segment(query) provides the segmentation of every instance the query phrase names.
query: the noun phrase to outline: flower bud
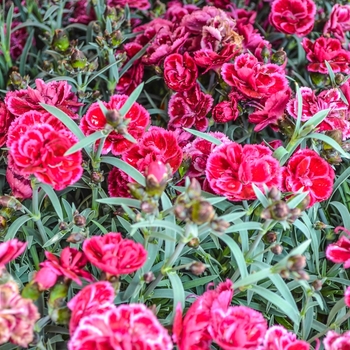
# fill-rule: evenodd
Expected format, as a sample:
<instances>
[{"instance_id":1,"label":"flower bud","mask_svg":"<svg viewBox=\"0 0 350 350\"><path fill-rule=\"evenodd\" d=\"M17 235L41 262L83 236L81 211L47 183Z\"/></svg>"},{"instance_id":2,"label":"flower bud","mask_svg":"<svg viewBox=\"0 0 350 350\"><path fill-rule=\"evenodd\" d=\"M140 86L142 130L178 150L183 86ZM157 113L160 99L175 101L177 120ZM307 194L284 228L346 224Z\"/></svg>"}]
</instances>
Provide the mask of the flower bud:
<instances>
[{"instance_id":1,"label":"flower bud","mask_svg":"<svg viewBox=\"0 0 350 350\"><path fill-rule=\"evenodd\" d=\"M306 266L306 257L301 255L295 255L291 257L290 257L287 262L287 267L289 271L295 271L299 272L305 268Z\"/></svg>"},{"instance_id":2,"label":"flower bud","mask_svg":"<svg viewBox=\"0 0 350 350\"><path fill-rule=\"evenodd\" d=\"M69 47L69 39L65 31L61 29L56 29L58 30L55 30L52 42L52 45L53 49L59 52L66 52Z\"/></svg>"},{"instance_id":3,"label":"flower bud","mask_svg":"<svg viewBox=\"0 0 350 350\"><path fill-rule=\"evenodd\" d=\"M281 270L280 272L280 276L285 279L290 277L290 275L289 271L284 269L285 270Z\"/></svg>"},{"instance_id":4,"label":"flower bud","mask_svg":"<svg viewBox=\"0 0 350 350\"><path fill-rule=\"evenodd\" d=\"M302 211L304 211L309 206L310 202L310 195L308 195L298 204L297 208L301 210Z\"/></svg>"},{"instance_id":5,"label":"flower bud","mask_svg":"<svg viewBox=\"0 0 350 350\"><path fill-rule=\"evenodd\" d=\"M193 238L187 243L187 247L188 246L192 248L197 249L199 247L200 243L199 239L197 238Z\"/></svg>"},{"instance_id":6,"label":"flower bud","mask_svg":"<svg viewBox=\"0 0 350 350\"><path fill-rule=\"evenodd\" d=\"M104 177L103 172L97 171L92 171L91 176L91 182L97 184L102 183L104 181Z\"/></svg>"},{"instance_id":7,"label":"flower bud","mask_svg":"<svg viewBox=\"0 0 350 350\"><path fill-rule=\"evenodd\" d=\"M297 278L297 280L309 280L310 278L309 274L305 271L303 270L301 270L297 272L298 276L296 276Z\"/></svg>"},{"instance_id":8,"label":"flower bud","mask_svg":"<svg viewBox=\"0 0 350 350\"><path fill-rule=\"evenodd\" d=\"M86 223L86 218L83 216L79 214L73 217L73 221L76 226L81 227L85 227Z\"/></svg>"},{"instance_id":9,"label":"flower bud","mask_svg":"<svg viewBox=\"0 0 350 350\"><path fill-rule=\"evenodd\" d=\"M7 222L5 218L1 215L0 216L0 232L5 230L7 227Z\"/></svg>"},{"instance_id":10,"label":"flower bud","mask_svg":"<svg viewBox=\"0 0 350 350\"><path fill-rule=\"evenodd\" d=\"M296 220L301 216L302 212L299 208L293 208L295 209L291 209L289 213L288 221L289 223L293 223Z\"/></svg>"},{"instance_id":11,"label":"flower bud","mask_svg":"<svg viewBox=\"0 0 350 350\"><path fill-rule=\"evenodd\" d=\"M313 225L316 230L322 230L327 228L327 225L325 223L318 221L317 222L316 221L314 225Z\"/></svg>"},{"instance_id":12,"label":"flower bud","mask_svg":"<svg viewBox=\"0 0 350 350\"><path fill-rule=\"evenodd\" d=\"M272 63L276 64L280 66L284 65L287 59L287 57L286 53L283 49L279 49L279 50L272 54L271 59L271 63Z\"/></svg>"},{"instance_id":13,"label":"flower bud","mask_svg":"<svg viewBox=\"0 0 350 350\"><path fill-rule=\"evenodd\" d=\"M110 47L115 48L121 44L122 40L122 36L121 31L117 30L109 34L105 33L105 37L107 42Z\"/></svg>"},{"instance_id":14,"label":"flower bud","mask_svg":"<svg viewBox=\"0 0 350 350\"><path fill-rule=\"evenodd\" d=\"M335 141L340 145L342 144L343 136L343 134L341 130L327 130L325 133L325 135L329 136L331 138ZM324 142L323 143L323 148L326 149L332 149L333 147L328 144Z\"/></svg>"},{"instance_id":15,"label":"flower bud","mask_svg":"<svg viewBox=\"0 0 350 350\"><path fill-rule=\"evenodd\" d=\"M187 219L189 215L188 210L185 206L186 205L180 204L176 204L174 207L174 214L176 217L178 219L182 221L186 220Z\"/></svg>"},{"instance_id":16,"label":"flower bud","mask_svg":"<svg viewBox=\"0 0 350 350\"><path fill-rule=\"evenodd\" d=\"M62 231L66 231L69 227L67 223L65 222L60 222L59 225L59 230Z\"/></svg>"},{"instance_id":17,"label":"flower bud","mask_svg":"<svg viewBox=\"0 0 350 350\"><path fill-rule=\"evenodd\" d=\"M35 275L33 279L33 283L34 281L38 287L38 291L42 292L51 288L56 284L58 276L52 269L47 267L42 267L39 271L35 273Z\"/></svg>"},{"instance_id":18,"label":"flower bud","mask_svg":"<svg viewBox=\"0 0 350 350\"><path fill-rule=\"evenodd\" d=\"M0 196L0 205L7 208L17 210L21 210L22 208L22 206L20 202L14 197L9 196L5 195L6 196Z\"/></svg>"},{"instance_id":19,"label":"flower bud","mask_svg":"<svg viewBox=\"0 0 350 350\"><path fill-rule=\"evenodd\" d=\"M127 186L130 192L130 193L135 199L142 200L144 196L145 192L144 188L139 184L135 183L128 183Z\"/></svg>"},{"instance_id":20,"label":"flower bud","mask_svg":"<svg viewBox=\"0 0 350 350\"><path fill-rule=\"evenodd\" d=\"M312 81L316 86L317 87L324 87L327 81L327 77L323 74L314 72L311 72L310 75Z\"/></svg>"},{"instance_id":21,"label":"flower bud","mask_svg":"<svg viewBox=\"0 0 350 350\"><path fill-rule=\"evenodd\" d=\"M151 271L148 272L143 275L143 279L146 284L150 283L155 280L155 277L153 272Z\"/></svg>"},{"instance_id":22,"label":"flower bud","mask_svg":"<svg viewBox=\"0 0 350 350\"><path fill-rule=\"evenodd\" d=\"M264 61L264 63L268 63L269 61L270 55L270 51L267 46L264 46L261 52L261 55Z\"/></svg>"},{"instance_id":23,"label":"flower bud","mask_svg":"<svg viewBox=\"0 0 350 350\"><path fill-rule=\"evenodd\" d=\"M263 239L265 243L270 244L274 243L277 239L277 234L275 232L269 231L271 232L267 232L264 236Z\"/></svg>"},{"instance_id":24,"label":"flower bud","mask_svg":"<svg viewBox=\"0 0 350 350\"><path fill-rule=\"evenodd\" d=\"M166 165L160 161L154 161L149 164L145 174L146 178L146 192L151 196L161 196L166 186L168 180L170 176L171 170L169 165Z\"/></svg>"},{"instance_id":25,"label":"flower bud","mask_svg":"<svg viewBox=\"0 0 350 350\"><path fill-rule=\"evenodd\" d=\"M270 248L271 252L276 255L280 255L283 251L283 247L281 245L277 244Z\"/></svg>"},{"instance_id":26,"label":"flower bud","mask_svg":"<svg viewBox=\"0 0 350 350\"><path fill-rule=\"evenodd\" d=\"M290 210L288 206L284 201L281 200L274 203L270 206L262 211L262 218L269 219L271 218L277 221L283 221L287 219L289 214Z\"/></svg>"},{"instance_id":27,"label":"flower bud","mask_svg":"<svg viewBox=\"0 0 350 350\"><path fill-rule=\"evenodd\" d=\"M213 207L208 201L202 200L198 200L194 202L190 209L191 215L191 220L195 223L199 225L209 222L213 219L215 215L215 211Z\"/></svg>"},{"instance_id":28,"label":"flower bud","mask_svg":"<svg viewBox=\"0 0 350 350\"><path fill-rule=\"evenodd\" d=\"M70 59L70 63L73 68L76 69L84 69L87 63L87 59L85 55L82 51L75 49L73 49L72 52Z\"/></svg>"},{"instance_id":29,"label":"flower bud","mask_svg":"<svg viewBox=\"0 0 350 350\"><path fill-rule=\"evenodd\" d=\"M152 201L143 201L141 204L141 210L143 213L150 214L154 213L157 208L157 203L155 203Z\"/></svg>"},{"instance_id":30,"label":"flower bud","mask_svg":"<svg viewBox=\"0 0 350 350\"><path fill-rule=\"evenodd\" d=\"M21 293L21 296L26 299L30 299L34 301L35 301L40 297L41 293L37 284L33 281L32 281L26 285L23 289Z\"/></svg>"},{"instance_id":31,"label":"flower bud","mask_svg":"<svg viewBox=\"0 0 350 350\"><path fill-rule=\"evenodd\" d=\"M278 189L278 188L274 186L274 187L271 188L268 193L268 198L272 199L270 200L276 201L280 200L281 196L281 193Z\"/></svg>"},{"instance_id":32,"label":"flower bud","mask_svg":"<svg viewBox=\"0 0 350 350\"><path fill-rule=\"evenodd\" d=\"M190 267L190 269L191 273L197 276L203 274L206 269L206 265L201 262L194 262Z\"/></svg>"},{"instance_id":33,"label":"flower bud","mask_svg":"<svg viewBox=\"0 0 350 350\"><path fill-rule=\"evenodd\" d=\"M186 191L188 196L190 199L194 199L200 197L201 195L201 188L200 184L198 180L192 177L191 182Z\"/></svg>"},{"instance_id":34,"label":"flower bud","mask_svg":"<svg viewBox=\"0 0 350 350\"><path fill-rule=\"evenodd\" d=\"M340 73L336 73L335 76L335 81L337 85L341 85L344 80L344 75Z\"/></svg>"},{"instance_id":35,"label":"flower bud","mask_svg":"<svg viewBox=\"0 0 350 350\"><path fill-rule=\"evenodd\" d=\"M73 244L82 243L85 239L87 237L80 232L76 233L73 233L65 240L69 243L75 243Z\"/></svg>"},{"instance_id":36,"label":"flower bud","mask_svg":"<svg viewBox=\"0 0 350 350\"><path fill-rule=\"evenodd\" d=\"M210 226L213 231L220 233L224 233L230 226L230 224L224 220L222 219L214 219L210 222Z\"/></svg>"},{"instance_id":37,"label":"flower bud","mask_svg":"<svg viewBox=\"0 0 350 350\"><path fill-rule=\"evenodd\" d=\"M312 287L313 287L315 291L320 291L322 288L323 282L320 280L316 280L312 283Z\"/></svg>"},{"instance_id":38,"label":"flower bud","mask_svg":"<svg viewBox=\"0 0 350 350\"><path fill-rule=\"evenodd\" d=\"M100 34L101 32L101 28L99 24L97 24L99 23L95 21L94 23L93 21L92 28L93 32L96 34Z\"/></svg>"}]
</instances>

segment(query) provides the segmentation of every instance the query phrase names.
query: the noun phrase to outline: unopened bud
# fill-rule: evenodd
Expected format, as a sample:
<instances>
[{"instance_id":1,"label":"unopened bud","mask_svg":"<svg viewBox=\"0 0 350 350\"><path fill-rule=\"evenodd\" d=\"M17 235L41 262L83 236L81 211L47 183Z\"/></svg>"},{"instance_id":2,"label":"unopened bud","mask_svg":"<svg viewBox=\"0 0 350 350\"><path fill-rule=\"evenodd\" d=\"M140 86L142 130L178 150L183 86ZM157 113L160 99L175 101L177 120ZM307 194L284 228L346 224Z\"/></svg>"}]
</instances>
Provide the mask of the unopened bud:
<instances>
[{"instance_id":1,"label":"unopened bud","mask_svg":"<svg viewBox=\"0 0 350 350\"><path fill-rule=\"evenodd\" d=\"M298 272L302 270L306 267L306 257L301 255L295 255L291 257L290 257L287 262L287 267L289 271L296 271Z\"/></svg>"},{"instance_id":2,"label":"unopened bud","mask_svg":"<svg viewBox=\"0 0 350 350\"><path fill-rule=\"evenodd\" d=\"M104 177L103 172L97 171L92 171L91 176L91 182L96 184L101 183L104 181Z\"/></svg>"},{"instance_id":3,"label":"unopened bud","mask_svg":"<svg viewBox=\"0 0 350 350\"><path fill-rule=\"evenodd\" d=\"M22 209L22 205L21 204L15 197L8 196L4 195L6 196L0 196L0 205L7 208L16 210L20 210Z\"/></svg>"},{"instance_id":4,"label":"unopened bud","mask_svg":"<svg viewBox=\"0 0 350 350\"><path fill-rule=\"evenodd\" d=\"M276 201L280 200L281 196L281 192L279 191L277 187L275 187L275 186L271 188L268 193L268 198L273 199L271 200Z\"/></svg>"},{"instance_id":5,"label":"unopened bud","mask_svg":"<svg viewBox=\"0 0 350 350\"><path fill-rule=\"evenodd\" d=\"M316 280L312 283L312 287L313 287L315 291L320 291L322 288L323 282L320 280Z\"/></svg>"},{"instance_id":6,"label":"unopened bud","mask_svg":"<svg viewBox=\"0 0 350 350\"><path fill-rule=\"evenodd\" d=\"M287 59L287 55L285 51L283 49L279 49L279 50L272 54L271 59L271 63L272 63L276 64L280 66L284 65Z\"/></svg>"},{"instance_id":7,"label":"unopened bud","mask_svg":"<svg viewBox=\"0 0 350 350\"><path fill-rule=\"evenodd\" d=\"M265 243L270 244L274 243L277 239L277 235L276 233L271 231L272 232L268 232L264 235L263 239Z\"/></svg>"},{"instance_id":8,"label":"unopened bud","mask_svg":"<svg viewBox=\"0 0 350 350\"><path fill-rule=\"evenodd\" d=\"M73 221L76 226L81 227L85 227L86 223L86 218L83 216L79 214L73 217Z\"/></svg>"},{"instance_id":9,"label":"unopened bud","mask_svg":"<svg viewBox=\"0 0 350 350\"><path fill-rule=\"evenodd\" d=\"M115 109L111 110L107 110L105 117L106 117L108 124L112 125L114 127L120 124L121 123L123 118L122 117L119 111Z\"/></svg>"},{"instance_id":10,"label":"unopened bud","mask_svg":"<svg viewBox=\"0 0 350 350\"><path fill-rule=\"evenodd\" d=\"M197 276L203 274L206 269L206 265L201 262L194 262L190 267L190 269L191 273Z\"/></svg>"},{"instance_id":11,"label":"unopened bud","mask_svg":"<svg viewBox=\"0 0 350 350\"><path fill-rule=\"evenodd\" d=\"M109 34L105 34L106 42L107 40L108 45L114 48L120 45L122 41L122 36L121 31L117 30Z\"/></svg>"},{"instance_id":12,"label":"unopened bud","mask_svg":"<svg viewBox=\"0 0 350 350\"><path fill-rule=\"evenodd\" d=\"M73 49L72 52L70 60L71 66L75 69L84 69L87 63L87 59L85 55L82 51L75 49Z\"/></svg>"},{"instance_id":13,"label":"unopened bud","mask_svg":"<svg viewBox=\"0 0 350 350\"><path fill-rule=\"evenodd\" d=\"M0 216L0 231L4 231L7 227L7 222L5 218L1 215Z\"/></svg>"},{"instance_id":14,"label":"unopened bud","mask_svg":"<svg viewBox=\"0 0 350 350\"><path fill-rule=\"evenodd\" d=\"M187 243L187 247L188 246L192 248L196 249L198 248L200 244L200 240L197 238L193 238Z\"/></svg>"},{"instance_id":15,"label":"unopened bud","mask_svg":"<svg viewBox=\"0 0 350 350\"><path fill-rule=\"evenodd\" d=\"M327 228L327 225L325 223L318 221L316 223L315 221L314 228L317 230L322 230Z\"/></svg>"},{"instance_id":16,"label":"unopened bud","mask_svg":"<svg viewBox=\"0 0 350 350\"><path fill-rule=\"evenodd\" d=\"M69 40L68 36L65 31L61 29L56 29L58 30L55 30L52 42L52 46L54 50L61 52L65 52L69 47Z\"/></svg>"},{"instance_id":17,"label":"unopened bud","mask_svg":"<svg viewBox=\"0 0 350 350\"><path fill-rule=\"evenodd\" d=\"M155 280L155 277L153 272L151 271L148 272L143 275L143 279L146 284L150 283Z\"/></svg>"},{"instance_id":18,"label":"unopened bud","mask_svg":"<svg viewBox=\"0 0 350 350\"><path fill-rule=\"evenodd\" d=\"M261 52L261 55L265 63L268 63L269 61L270 55L270 51L267 46L264 46Z\"/></svg>"},{"instance_id":19,"label":"unopened bud","mask_svg":"<svg viewBox=\"0 0 350 350\"><path fill-rule=\"evenodd\" d=\"M295 126L293 122L289 119L285 117L278 120L278 126L282 134L286 135L286 136L290 137L293 135Z\"/></svg>"},{"instance_id":20,"label":"unopened bud","mask_svg":"<svg viewBox=\"0 0 350 350\"><path fill-rule=\"evenodd\" d=\"M208 201L203 200L199 200L194 202L190 209L191 213L191 220L195 223L199 225L209 222L213 219L215 215L215 211L213 207Z\"/></svg>"},{"instance_id":21,"label":"unopened bud","mask_svg":"<svg viewBox=\"0 0 350 350\"><path fill-rule=\"evenodd\" d=\"M210 222L210 226L213 231L220 233L224 233L230 226L230 224L226 221L223 219L214 219Z\"/></svg>"},{"instance_id":22,"label":"unopened bud","mask_svg":"<svg viewBox=\"0 0 350 350\"><path fill-rule=\"evenodd\" d=\"M86 239L86 236L79 232L77 233L73 233L65 240L70 243L76 243L74 244L81 243Z\"/></svg>"},{"instance_id":23,"label":"unopened bud","mask_svg":"<svg viewBox=\"0 0 350 350\"><path fill-rule=\"evenodd\" d=\"M154 213L154 212L157 208L157 204L152 202L153 201L143 201L141 204L141 211L144 213L149 214Z\"/></svg>"},{"instance_id":24,"label":"unopened bud","mask_svg":"<svg viewBox=\"0 0 350 350\"><path fill-rule=\"evenodd\" d=\"M301 270L297 272L298 276L297 277L298 280L309 280L310 278L309 274L305 271L303 270Z\"/></svg>"},{"instance_id":25,"label":"unopened bud","mask_svg":"<svg viewBox=\"0 0 350 350\"><path fill-rule=\"evenodd\" d=\"M97 34L101 33L101 28L99 24L97 23L99 22L93 22L92 26L92 30L93 30L95 34Z\"/></svg>"},{"instance_id":26,"label":"unopened bud","mask_svg":"<svg viewBox=\"0 0 350 350\"><path fill-rule=\"evenodd\" d=\"M67 223L65 222L60 222L59 225L59 230L62 231L66 231L68 228L69 227Z\"/></svg>"},{"instance_id":27,"label":"unopened bud","mask_svg":"<svg viewBox=\"0 0 350 350\"><path fill-rule=\"evenodd\" d=\"M182 221L186 220L187 219L189 214L187 208L182 204L178 204L174 206L174 214L176 217L178 219Z\"/></svg>"},{"instance_id":28,"label":"unopened bud","mask_svg":"<svg viewBox=\"0 0 350 350\"><path fill-rule=\"evenodd\" d=\"M283 251L283 247L282 246L277 244L270 248L271 252L276 255L280 255Z\"/></svg>"},{"instance_id":29,"label":"unopened bud","mask_svg":"<svg viewBox=\"0 0 350 350\"><path fill-rule=\"evenodd\" d=\"M127 185L131 195L136 199L142 200L144 196L145 192L143 187L141 185L134 183L128 183Z\"/></svg>"},{"instance_id":30,"label":"unopened bud","mask_svg":"<svg viewBox=\"0 0 350 350\"><path fill-rule=\"evenodd\" d=\"M200 184L198 180L192 177L191 182L187 189L187 194L190 199L194 199L200 197L201 193L201 188Z\"/></svg>"},{"instance_id":31,"label":"unopened bud","mask_svg":"<svg viewBox=\"0 0 350 350\"><path fill-rule=\"evenodd\" d=\"M344 80L344 75L340 73L336 73L338 74L335 74L335 81L337 85L341 85Z\"/></svg>"},{"instance_id":32,"label":"unopened bud","mask_svg":"<svg viewBox=\"0 0 350 350\"><path fill-rule=\"evenodd\" d=\"M265 209L268 209L270 213L270 217L275 220L279 221L283 221L287 219L289 214L290 209L289 208L287 204L283 201L277 201L267 208Z\"/></svg>"},{"instance_id":33,"label":"unopened bud","mask_svg":"<svg viewBox=\"0 0 350 350\"><path fill-rule=\"evenodd\" d=\"M146 178L146 192L151 196L156 196L154 195L160 196L163 192L166 186L167 182L170 177L171 169L169 165L165 165L162 161L154 161L149 164L145 174Z\"/></svg>"},{"instance_id":34,"label":"unopened bud","mask_svg":"<svg viewBox=\"0 0 350 350\"><path fill-rule=\"evenodd\" d=\"M299 211L303 211L308 208L308 207L310 203L310 199L311 201L310 195L308 195L298 204L297 208L301 210Z\"/></svg>"},{"instance_id":35,"label":"unopened bud","mask_svg":"<svg viewBox=\"0 0 350 350\"><path fill-rule=\"evenodd\" d=\"M291 209L289 213L288 222L292 223L296 220L301 216L302 212L299 208L293 208L295 209Z\"/></svg>"},{"instance_id":36,"label":"unopened bud","mask_svg":"<svg viewBox=\"0 0 350 350\"><path fill-rule=\"evenodd\" d=\"M290 277L290 275L289 271L284 269L285 270L281 270L280 272L280 276L285 279Z\"/></svg>"}]
</instances>

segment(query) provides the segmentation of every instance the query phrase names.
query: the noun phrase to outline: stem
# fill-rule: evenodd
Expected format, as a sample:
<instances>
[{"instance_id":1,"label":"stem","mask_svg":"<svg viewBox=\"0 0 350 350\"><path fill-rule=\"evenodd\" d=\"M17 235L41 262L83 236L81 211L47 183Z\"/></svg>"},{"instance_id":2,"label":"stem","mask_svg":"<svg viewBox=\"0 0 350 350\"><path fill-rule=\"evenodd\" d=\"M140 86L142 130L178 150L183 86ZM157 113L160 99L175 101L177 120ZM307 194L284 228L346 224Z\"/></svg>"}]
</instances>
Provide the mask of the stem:
<instances>
[{"instance_id":1,"label":"stem","mask_svg":"<svg viewBox=\"0 0 350 350\"><path fill-rule=\"evenodd\" d=\"M44 227L41 220L41 214L39 210L38 196L39 184L35 183L35 180L33 180L32 184L33 192L32 199L32 203L33 221L35 222L40 234L42 241L43 245L47 240L48 238Z\"/></svg>"},{"instance_id":2,"label":"stem","mask_svg":"<svg viewBox=\"0 0 350 350\"><path fill-rule=\"evenodd\" d=\"M344 316L334 323L329 327L322 331L317 334L309 340L308 339L308 343L311 343L327 333L328 331L333 329L337 326L339 326L343 323L349 318L350 318L350 311L348 311Z\"/></svg>"}]
</instances>

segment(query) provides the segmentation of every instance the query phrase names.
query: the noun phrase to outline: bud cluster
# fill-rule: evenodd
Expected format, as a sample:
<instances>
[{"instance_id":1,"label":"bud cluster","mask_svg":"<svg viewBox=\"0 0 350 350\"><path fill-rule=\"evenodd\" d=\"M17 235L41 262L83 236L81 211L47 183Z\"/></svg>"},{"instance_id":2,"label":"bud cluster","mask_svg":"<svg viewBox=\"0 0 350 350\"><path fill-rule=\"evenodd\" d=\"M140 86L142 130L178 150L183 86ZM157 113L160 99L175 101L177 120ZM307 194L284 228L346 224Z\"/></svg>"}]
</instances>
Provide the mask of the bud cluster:
<instances>
[{"instance_id":1,"label":"bud cluster","mask_svg":"<svg viewBox=\"0 0 350 350\"><path fill-rule=\"evenodd\" d=\"M301 255L295 255L290 257L287 261L286 268L281 271L280 273L283 278L288 278L292 277L298 280L306 280L310 279L308 274L304 269L306 266L306 257Z\"/></svg>"}]
</instances>

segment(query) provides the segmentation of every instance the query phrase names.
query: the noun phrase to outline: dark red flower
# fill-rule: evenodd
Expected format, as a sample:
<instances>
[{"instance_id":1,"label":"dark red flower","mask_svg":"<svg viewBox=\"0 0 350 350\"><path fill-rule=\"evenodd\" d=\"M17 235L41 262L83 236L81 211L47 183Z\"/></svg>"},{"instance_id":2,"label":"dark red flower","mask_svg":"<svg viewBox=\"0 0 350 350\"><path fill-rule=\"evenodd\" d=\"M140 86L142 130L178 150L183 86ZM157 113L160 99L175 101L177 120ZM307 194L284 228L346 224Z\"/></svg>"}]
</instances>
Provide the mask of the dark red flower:
<instances>
[{"instance_id":1,"label":"dark red flower","mask_svg":"<svg viewBox=\"0 0 350 350\"><path fill-rule=\"evenodd\" d=\"M12 158L9 154L8 156L8 165L6 169L6 179L11 189L12 193L13 196L19 199L24 199L31 198L32 194L32 188L29 180L18 173L20 172L16 166L14 166Z\"/></svg>"},{"instance_id":2,"label":"dark red flower","mask_svg":"<svg viewBox=\"0 0 350 350\"><path fill-rule=\"evenodd\" d=\"M130 121L127 127L127 132L137 140L141 138L150 122L150 118L149 114L145 108L136 102L135 102L123 118L131 120ZM89 135L99 130L104 130L108 122L98 103L93 103L87 111L81 121L80 126L85 135ZM133 143L125 138L122 134L112 131L108 136L104 144L102 153L105 154L111 151L115 155L119 155L125 152L133 146ZM107 110L120 110L129 97L126 95L113 95L109 102L104 104Z\"/></svg>"},{"instance_id":3,"label":"dark red flower","mask_svg":"<svg viewBox=\"0 0 350 350\"><path fill-rule=\"evenodd\" d=\"M40 105L40 103L48 104L58 108L67 114L72 118L78 118L77 110L82 104L78 102L77 96L71 91L71 86L65 81L55 81L47 83L40 79L35 79L36 89L29 87L26 89L7 93L5 99L5 103L10 112L16 116L20 116L27 112L35 110L47 113Z\"/></svg>"},{"instance_id":4,"label":"dark red flower","mask_svg":"<svg viewBox=\"0 0 350 350\"><path fill-rule=\"evenodd\" d=\"M1 271L5 266L7 264L11 261L15 259L24 252L27 246L27 244L28 243L19 241L16 239L12 239L5 242L1 243L0 244L0 273L1 275Z\"/></svg>"},{"instance_id":5,"label":"dark red flower","mask_svg":"<svg viewBox=\"0 0 350 350\"><path fill-rule=\"evenodd\" d=\"M236 99L232 97L229 101L223 101L217 104L213 109L212 114L213 118L216 123L226 123L232 120L236 120L237 119L239 115L239 111L237 107L237 103Z\"/></svg>"},{"instance_id":6,"label":"dark red flower","mask_svg":"<svg viewBox=\"0 0 350 350\"><path fill-rule=\"evenodd\" d=\"M100 314L93 314L82 318L68 345L68 350L127 350L131 349L158 350L172 350L173 346L171 339L166 329L161 325L152 311L142 304L124 304Z\"/></svg>"},{"instance_id":7,"label":"dark red flower","mask_svg":"<svg viewBox=\"0 0 350 350\"><path fill-rule=\"evenodd\" d=\"M308 71L312 72L316 72L324 74L328 74L328 70L325 61L327 61L335 73L341 72L344 73L350 73L350 52L342 48L341 43L338 39L328 38L324 37L320 37L313 42L306 38L302 41L302 45L306 53L306 59L310 62L307 67Z\"/></svg>"},{"instance_id":8,"label":"dark red flower","mask_svg":"<svg viewBox=\"0 0 350 350\"><path fill-rule=\"evenodd\" d=\"M109 172L107 183L108 181L108 192L109 196L114 197L118 197L131 198L130 192L129 192L127 184L130 182L128 178L127 174L118 168L114 168Z\"/></svg>"},{"instance_id":9,"label":"dark red flower","mask_svg":"<svg viewBox=\"0 0 350 350\"><path fill-rule=\"evenodd\" d=\"M195 62L191 56L187 52L183 55L177 54L173 54L167 57L164 61L164 78L165 82L169 88L175 91L182 92L190 89L196 84L196 80L198 76L198 70Z\"/></svg>"},{"instance_id":10,"label":"dark red flower","mask_svg":"<svg viewBox=\"0 0 350 350\"><path fill-rule=\"evenodd\" d=\"M208 126L208 120L206 117L211 109L213 103L213 99L211 95L203 93L197 84L191 89L184 92L179 92L175 94L170 98L168 106L168 111L170 118L171 127L176 128L181 128L183 127L190 128L194 125L198 131L205 131Z\"/></svg>"},{"instance_id":11,"label":"dark red flower","mask_svg":"<svg viewBox=\"0 0 350 350\"><path fill-rule=\"evenodd\" d=\"M10 113L6 106L4 102L0 101L0 147L4 146L7 140L8 129L15 118L15 116Z\"/></svg>"},{"instance_id":12,"label":"dark red flower","mask_svg":"<svg viewBox=\"0 0 350 350\"><path fill-rule=\"evenodd\" d=\"M308 207L311 207L314 203L323 201L328 199L333 190L333 183L335 175L334 171L331 166L314 151L307 149L302 149L297 152L290 158L287 166L283 172L283 183L286 190L294 193L303 188L304 190L309 192L310 202Z\"/></svg>"},{"instance_id":13,"label":"dark red flower","mask_svg":"<svg viewBox=\"0 0 350 350\"><path fill-rule=\"evenodd\" d=\"M101 281L86 286L74 297L69 301L67 305L72 312L70 321L69 326L70 334L72 335L78 326L82 318L91 315L104 313L115 308L114 302L115 296L115 292L113 286L109 282L105 281Z\"/></svg>"},{"instance_id":14,"label":"dark red flower","mask_svg":"<svg viewBox=\"0 0 350 350\"><path fill-rule=\"evenodd\" d=\"M248 118L250 123L257 124L254 129L255 132L258 132L270 125L272 127L277 128L277 122L284 114L285 109L290 98L291 92L288 88L287 90L275 93L269 97L266 101L262 110L257 110L251 114L250 114Z\"/></svg>"},{"instance_id":15,"label":"dark red flower","mask_svg":"<svg viewBox=\"0 0 350 350\"><path fill-rule=\"evenodd\" d=\"M127 5L131 8L137 9L140 10L148 10L150 7L151 6L148 0L107 0L107 2L108 6L112 7L116 7L118 6L123 8Z\"/></svg>"},{"instance_id":16,"label":"dark red flower","mask_svg":"<svg viewBox=\"0 0 350 350\"><path fill-rule=\"evenodd\" d=\"M79 180L83 172L81 151L76 152L68 156L64 156L65 152L73 146L78 140L72 133L65 129L61 130L56 130L49 124L44 123L30 126L25 131L26 126L18 123L15 127L10 129L8 144L11 147L9 153L19 174L26 178L33 174L40 182L51 185L56 190L61 190L74 183ZM10 135L21 135L17 140ZM18 118L19 121L26 118Z\"/></svg>"},{"instance_id":17,"label":"dark red flower","mask_svg":"<svg viewBox=\"0 0 350 350\"><path fill-rule=\"evenodd\" d=\"M326 23L323 30L323 35L332 34L336 38L341 41L345 41L345 33L350 31L350 5L335 4L332 9L329 19Z\"/></svg>"},{"instance_id":18,"label":"dark red flower","mask_svg":"<svg viewBox=\"0 0 350 350\"><path fill-rule=\"evenodd\" d=\"M252 184L262 189L265 184L269 188L275 186L279 187L281 182L281 169L278 161L272 157L272 151L267 147L260 145L245 145L242 147L239 143L232 142L217 147L209 157L206 172L207 178L211 186L215 193L222 195L233 201L256 199Z\"/></svg>"},{"instance_id":19,"label":"dark red flower","mask_svg":"<svg viewBox=\"0 0 350 350\"><path fill-rule=\"evenodd\" d=\"M78 286L82 284L79 277L81 277L89 281L93 281L93 276L89 272L84 269L88 261L84 253L79 251L74 248L67 247L62 250L59 258L50 252L46 251L45 254L47 260L39 264L41 268L48 268L50 269L59 276L63 276L68 279L72 280L78 284Z\"/></svg>"},{"instance_id":20,"label":"dark red flower","mask_svg":"<svg viewBox=\"0 0 350 350\"><path fill-rule=\"evenodd\" d=\"M84 0L79 0L77 1L70 1L66 4L66 8L69 9L73 9L73 14L75 15L70 15L69 18L69 22L85 24L88 24L93 21L96 20L96 15L93 7L88 1Z\"/></svg>"},{"instance_id":21,"label":"dark red flower","mask_svg":"<svg viewBox=\"0 0 350 350\"><path fill-rule=\"evenodd\" d=\"M288 82L285 76L283 68L274 64L262 64L257 58L250 54L243 54L236 58L233 64L229 63L224 64L221 71L224 81L230 86L237 88L240 92L249 97L259 99L268 97L278 92L286 90L288 86Z\"/></svg>"},{"instance_id":22,"label":"dark red flower","mask_svg":"<svg viewBox=\"0 0 350 350\"><path fill-rule=\"evenodd\" d=\"M141 62L141 58L134 61L131 67L120 77L117 85L116 90L119 94L123 94L130 95L142 81L144 73L144 66ZM140 44L132 42L132 43L125 44L122 51L118 51L117 53L124 53L127 55L127 59L124 65L128 63L142 48Z\"/></svg>"},{"instance_id":23,"label":"dark red flower","mask_svg":"<svg viewBox=\"0 0 350 350\"><path fill-rule=\"evenodd\" d=\"M271 23L277 30L286 34L295 34L299 36L304 36L308 34L312 31L314 25L315 19L316 9L317 11L316 4L311 0L273 0L271 7L271 13L269 18Z\"/></svg>"},{"instance_id":24,"label":"dark red flower","mask_svg":"<svg viewBox=\"0 0 350 350\"><path fill-rule=\"evenodd\" d=\"M167 9L165 15L165 19L169 20L170 21L175 25L180 24L181 21L184 16L189 14L199 9L196 5L190 4L183 5L182 1L176 0L172 0L174 1L169 1L167 4Z\"/></svg>"},{"instance_id":25,"label":"dark red flower","mask_svg":"<svg viewBox=\"0 0 350 350\"><path fill-rule=\"evenodd\" d=\"M147 258L147 252L141 244L128 239L123 239L120 233L111 232L103 236L96 236L84 241L83 250L87 258L92 264L108 274L115 276L132 273L142 267Z\"/></svg>"},{"instance_id":26,"label":"dark red flower","mask_svg":"<svg viewBox=\"0 0 350 350\"><path fill-rule=\"evenodd\" d=\"M165 130L159 127L151 127L141 140L128 151L122 155L123 160L130 164L138 170L143 173L152 161L160 161L166 164L168 163L172 169L172 172L175 173L181 164L183 156L182 151L178 144L176 136L173 132Z\"/></svg>"}]
</instances>

